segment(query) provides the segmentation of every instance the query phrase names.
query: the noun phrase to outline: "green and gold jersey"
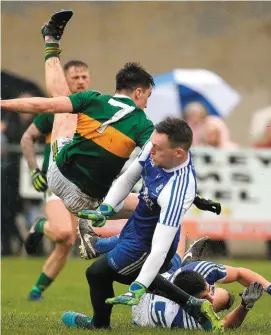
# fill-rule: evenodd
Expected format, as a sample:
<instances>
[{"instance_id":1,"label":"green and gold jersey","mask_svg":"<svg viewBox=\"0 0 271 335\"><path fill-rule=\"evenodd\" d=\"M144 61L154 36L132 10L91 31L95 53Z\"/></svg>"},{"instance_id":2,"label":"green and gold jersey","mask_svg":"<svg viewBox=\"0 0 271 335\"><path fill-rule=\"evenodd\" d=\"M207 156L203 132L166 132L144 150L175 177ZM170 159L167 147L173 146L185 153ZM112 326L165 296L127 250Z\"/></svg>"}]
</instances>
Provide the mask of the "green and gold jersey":
<instances>
[{"instance_id":1,"label":"green and gold jersey","mask_svg":"<svg viewBox=\"0 0 271 335\"><path fill-rule=\"evenodd\" d=\"M149 139L154 129L153 123L147 118L143 110L137 107L129 97L121 95L101 95L101 93L94 91L75 93L69 97L73 106L73 113L78 113L77 128L72 143L67 145L61 150L56 159L57 166L63 175L77 186L85 193L93 197L101 198L105 196L109 189L113 181L118 175L129 156L136 146L142 147Z\"/></svg>"},{"instance_id":2,"label":"green and gold jersey","mask_svg":"<svg viewBox=\"0 0 271 335\"><path fill-rule=\"evenodd\" d=\"M37 128L45 137L45 143L44 158L42 167L41 171L46 174L48 169L49 164L49 160L51 144L51 134L53 126L54 119L54 115L53 114L43 113L44 114L39 114L34 120L33 122Z\"/></svg>"}]
</instances>

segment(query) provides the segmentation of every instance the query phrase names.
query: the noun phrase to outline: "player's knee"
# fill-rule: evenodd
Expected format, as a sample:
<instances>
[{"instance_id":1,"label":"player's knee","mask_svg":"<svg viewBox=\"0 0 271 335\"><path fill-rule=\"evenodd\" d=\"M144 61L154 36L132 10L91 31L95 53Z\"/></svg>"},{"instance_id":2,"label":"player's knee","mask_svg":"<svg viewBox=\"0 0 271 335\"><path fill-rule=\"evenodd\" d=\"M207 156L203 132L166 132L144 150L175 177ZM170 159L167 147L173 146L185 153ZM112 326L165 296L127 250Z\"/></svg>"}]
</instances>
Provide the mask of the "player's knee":
<instances>
[{"instance_id":1,"label":"player's knee","mask_svg":"<svg viewBox=\"0 0 271 335\"><path fill-rule=\"evenodd\" d=\"M113 272L108 265L107 258L106 254L104 256L99 259L89 266L86 271L86 277L90 285L92 284L97 285L99 285L106 282L110 282L112 280L113 276L112 272Z\"/></svg>"},{"instance_id":2,"label":"player's knee","mask_svg":"<svg viewBox=\"0 0 271 335\"><path fill-rule=\"evenodd\" d=\"M90 283L96 282L98 279L98 281L102 280L100 278L102 274L101 273L95 263L92 264L92 265L88 267L85 274L88 281Z\"/></svg>"},{"instance_id":3,"label":"player's knee","mask_svg":"<svg viewBox=\"0 0 271 335\"><path fill-rule=\"evenodd\" d=\"M62 228L64 227L60 228L59 228L54 231L54 237L56 242L61 242L72 246L74 243L75 237L72 235L74 235L72 229Z\"/></svg>"},{"instance_id":4,"label":"player's knee","mask_svg":"<svg viewBox=\"0 0 271 335\"><path fill-rule=\"evenodd\" d=\"M95 276L95 271L92 270L93 266L91 266L93 265L89 266L86 270L85 274L88 281Z\"/></svg>"}]
</instances>

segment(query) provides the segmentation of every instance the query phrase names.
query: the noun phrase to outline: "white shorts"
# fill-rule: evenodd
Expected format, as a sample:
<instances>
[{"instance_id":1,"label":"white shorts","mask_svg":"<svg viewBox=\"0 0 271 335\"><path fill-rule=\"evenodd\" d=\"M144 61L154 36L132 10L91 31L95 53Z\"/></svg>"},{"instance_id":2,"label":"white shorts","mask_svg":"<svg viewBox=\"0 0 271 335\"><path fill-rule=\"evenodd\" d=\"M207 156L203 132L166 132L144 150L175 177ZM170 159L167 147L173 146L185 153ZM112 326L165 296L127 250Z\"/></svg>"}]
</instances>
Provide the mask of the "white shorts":
<instances>
[{"instance_id":1,"label":"white shorts","mask_svg":"<svg viewBox=\"0 0 271 335\"><path fill-rule=\"evenodd\" d=\"M51 149L48 172L47 173L48 186L53 193L62 200L63 200L64 204L69 211L76 215L80 211L84 209L95 209L99 204L99 200L91 197L82 192L77 186L70 181L61 173L53 159L53 153ZM57 140L57 147L59 153L64 146L72 141L70 138L62 137Z\"/></svg>"},{"instance_id":2,"label":"white shorts","mask_svg":"<svg viewBox=\"0 0 271 335\"><path fill-rule=\"evenodd\" d=\"M46 192L45 193L45 202L48 203L50 201L54 200L58 200L63 201L57 196L48 188Z\"/></svg>"}]
</instances>

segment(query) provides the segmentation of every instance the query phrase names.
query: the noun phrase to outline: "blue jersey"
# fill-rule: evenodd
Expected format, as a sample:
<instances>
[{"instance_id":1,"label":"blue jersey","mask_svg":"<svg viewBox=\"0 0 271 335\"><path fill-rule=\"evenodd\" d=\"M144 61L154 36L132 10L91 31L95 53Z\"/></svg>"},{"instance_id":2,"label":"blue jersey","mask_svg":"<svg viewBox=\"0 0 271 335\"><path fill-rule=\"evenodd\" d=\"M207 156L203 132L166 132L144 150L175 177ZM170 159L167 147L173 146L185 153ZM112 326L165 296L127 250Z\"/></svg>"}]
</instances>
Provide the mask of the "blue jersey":
<instances>
[{"instance_id":1,"label":"blue jersey","mask_svg":"<svg viewBox=\"0 0 271 335\"><path fill-rule=\"evenodd\" d=\"M195 262L191 262L182 267L176 272L172 275L171 275L169 279L171 282L174 278L174 276L181 271L187 270L191 270L196 272L202 275L203 277L209 285L213 285L217 282L223 281L225 278L227 274L226 270L224 265L206 261L197 261Z\"/></svg>"},{"instance_id":2,"label":"blue jersey","mask_svg":"<svg viewBox=\"0 0 271 335\"><path fill-rule=\"evenodd\" d=\"M138 247L149 253L151 249L152 238L158 221L163 224L175 227L179 227L182 218L185 213L192 204L196 194L196 178L191 155L189 152L189 158L187 162L181 166L170 170L163 169L154 165L148 150L144 149L138 160L143 169L141 174L142 178L142 187L139 193L139 203L134 213L127 222L122 231L120 236L120 240L128 238L132 235L136 238ZM172 258L177 248L179 240L179 232L178 232L172 245L170 256Z\"/></svg>"},{"instance_id":3,"label":"blue jersey","mask_svg":"<svg viewBox=\"0 0 271 335\"><path fill-rule=\"evenodd\" d=\"M132 308L133 319L135 324L142 326L158 326L166 328L196 329L202 328L195 320L193 317L188 314L177 304L161 296L150 294L145 294L138 305ZM225 266L211 262L199 261L195 262L192 262L180 268L177 272L187 270L191 270L200 273L210 285L214 285L217 282L223 281L227 274ZM173 276L168 273L163 275L170 280L173 280Z\"/></svg>"},{"instance_id":4,"label":"blue jersey","mask_svg":"<svg viewBox=\"0 0 271 335\"><path fill-rule=\"evenodd\" d=\"M142 187L139 194L139 202L133 214L129 219L121 232L118 245L113 250L108 253L107 257L109 266L122 275L127 275L140 269L151 251L153 237L157 223L174 228L175 237L167 253L166 259L160 271L164 271L177 249L180 233L180 227L183 216L193 203L196 195L196 179L191 154L188 154L188 159L181 165L175 168L168 170L154 166L150 153L152 146L150 141L145 147L135 163L137 168L134 170L130 168L131 172L130 176L133 180L142 177Z\"/></svg>"}]
</instances>

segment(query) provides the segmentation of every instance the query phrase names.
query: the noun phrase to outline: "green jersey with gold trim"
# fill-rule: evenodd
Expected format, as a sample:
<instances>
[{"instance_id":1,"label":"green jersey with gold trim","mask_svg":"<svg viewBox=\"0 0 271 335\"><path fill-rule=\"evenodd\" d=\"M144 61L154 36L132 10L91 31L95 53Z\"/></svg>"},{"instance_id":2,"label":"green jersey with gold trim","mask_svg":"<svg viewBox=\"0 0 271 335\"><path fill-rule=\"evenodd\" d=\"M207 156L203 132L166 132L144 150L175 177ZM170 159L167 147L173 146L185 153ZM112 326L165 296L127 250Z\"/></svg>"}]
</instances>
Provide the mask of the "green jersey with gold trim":
<instances>
[{"instance_id":1,"label":"green jersey with gold trim","mask_svg":"<svg viewBox=\"0 0 271 335\"><path fill-rule=\"evenodd\" d=\"M128 158L136 146L142 147L149 139L154 129L153 123L147 117L143 110L137 107L136 105L129 97L117 94L113 96L109 95L103 95L96 91L90 91L73 94L69 97L72 103L73 108L73 112L78 114L77 128L72 143L66 145L58 154L56 159L56 163L59 169L64 176L76 185L85 193L92 197L101 198L105 196L109 189L113 181L117 176Z\"/></svg>"}]
</instances>

